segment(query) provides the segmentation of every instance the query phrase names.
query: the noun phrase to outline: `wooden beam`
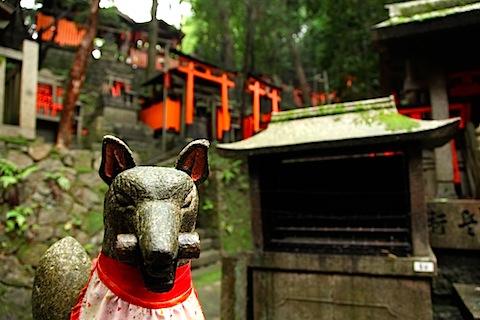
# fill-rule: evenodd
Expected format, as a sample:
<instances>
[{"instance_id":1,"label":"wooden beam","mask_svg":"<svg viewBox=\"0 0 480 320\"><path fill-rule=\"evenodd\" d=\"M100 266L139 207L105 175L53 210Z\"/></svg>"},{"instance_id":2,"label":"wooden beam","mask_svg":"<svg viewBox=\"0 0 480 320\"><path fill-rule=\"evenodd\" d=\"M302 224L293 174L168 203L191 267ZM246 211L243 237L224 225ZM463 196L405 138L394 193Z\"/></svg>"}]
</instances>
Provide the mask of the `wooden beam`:
<instances>
[{"instance_id":1,"label":"wooden beam","mask_svg":"<svg viewBox=\"0 0 480 320\"><path fill-rule=\"evenodd\" d=\"M260 85L258 81L255 81L252 92L253 92L253 112L254 132L256 133L260 131L260 96L261 90Z\"/></svg>"},{"instance_id":2,"label":"wooden beam","mask_svg":"<svg viewBox=\"0 0 480 320\"><path fill-rule=\"evenodd\" d=\"M212 75L210 69L207 69L207 71L201 71L194 68L194 62L189 62L188 65L179 65L177 69L179 71L187 74L187 75L191 73L196 77L197 77L217 83L222 83L225 81L223 78L225 74L226 77L227 73L225 72L220 76ZM230 87L235 87L235 83L227 78L227 85Z\"/></svg>"},{"instance_id":3,"label":"wooden beam","mask_svg":"<svg viewBox=\"0 0 480 320\"><path fill-rule=\"evenodd\" d=\"M23 57L23 55L22 51L15 50L10 48L2 47L0 47L0 56L4 56L4 57L20 61L22 61Z\"/></svg>"},{"instance_id":4,"label":"wooden beam","mask_svg":"<svg viewBox=\"0 0 480 320\"><path fill-rule=\"evenodd\" d=\"M193 62L189 62L187 72L186 93L186 107L185 122L188 126L189 125L193 124L194 118L194 66Z\"/></svg>"}]
</instances>

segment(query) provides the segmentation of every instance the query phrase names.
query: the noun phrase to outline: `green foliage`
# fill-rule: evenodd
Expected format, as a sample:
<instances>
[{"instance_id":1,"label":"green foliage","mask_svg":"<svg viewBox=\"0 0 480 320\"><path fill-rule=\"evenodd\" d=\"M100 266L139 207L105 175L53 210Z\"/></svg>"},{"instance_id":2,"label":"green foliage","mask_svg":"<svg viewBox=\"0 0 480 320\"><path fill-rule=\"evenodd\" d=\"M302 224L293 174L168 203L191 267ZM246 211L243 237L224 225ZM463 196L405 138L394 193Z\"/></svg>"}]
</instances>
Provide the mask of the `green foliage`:
<instances>
[{"instance_id":1,"label":"green foliage","mask_svg":"<svg viewBox=\"0 0 480 320\"><path fill-rule=\"evenodd\" d=\"M241 160L236 160L232 162L231 162L230 166L225 168L221 171L221 178L223 182L227 185L229 185L230 184L232 180L236 178L240 172L241 168L239 167L243 164Z\"/></svg>"},{"instance_id":2,"label":"green foliage","mask_svg":"<svg viewBox=\"0 0 480 320\"><path fill-rule=\"evenodd\" d=\"M46 176L47 180L51 180L55 182L62 190L67 191L70 189L71 185L69 180L64 176L62 172L55 172L53 173L46 173Z\"/></svg>"},{"instance_id":3,"label":"green foliage","mask_svg":"<svg viewBox=\"0 0 480 320\"><path fill-rule=\"evenodd\" d=\"M196 286L200 287L201 286L212 284L213 282L220 281L221 279L221 268L217 268L213 270L212 271L200 274L193 275L193 280Z\"/></svg>"},{"instance_id":4,"label":"green foliage","mask_svg":"<svg viewBox=\"0 0 480 320\"><path fill-rule=\"evenodd\" d=\"M83 248L84 248L84 250L88 253L86 254L90 254L95 250L96 246L92 243L88 243L86 244L85 244Z\"/></svg>"},{"instance_id":5,"label":"green foliage","mask_svg":"<svg viewBox=\"0 0 480 320\"><path fill-rule=\"evenodd\" d=\"M214 193L212 194L202 195L204 204L201 208L201 213L211 216L216 213L218 221L218 226L221 242L222 250L227 253L244 252L251 249L250 203L249 204L248 179L246 172L246 167L243 161L239 159L234 160L222 157L216 153L213 147L210 154L210 162L211 170L216 179L212 178L210 182L214 182L212 187L208 186L206 189ZM214 197L215 200L210 200Z\"/></svg>"},{"instance_id":6,"label":"green foliage","mask_svg":"<svg viewBox=\"0 0 480 320\"><path fill-rule=\"evenodd\" d=\"M82 91L79 96L79 101L86 106L95 106L98 102L99 97L100 99L100 93L96 91L92 90L87 90L89 91ZM86 86L85 88L87 89L91 89Z\"/></svg>"},{"instance_id":7,"label":"green foliage","mask_svg":"<svg viewBox=\"0 0 480 320\"><path fill-rule=\"evenodd\" d=\"M96 170L90 167L77 167L76 166L75 171L80 174L85 173L90 173Z\"/></svg>"},{"instance_id":8,"label":"green foliage","mask_svg":"<svg viewBox=\"0 0 480 320\"><path fill-rule=\"evenodd\" d=\"M21 137L14 137L0 136L0 141L4 141L5 142L14 144L18 145L25 146L29 144L29 140L26 139Z\"/></svg>"},{"instance_id":9,"label":"green foliage","mask_svg":"<svg viewBox=\"0 0 480 320\"><path fill-rule=\"evenodd\" d=\"M0 203L9 202L16 203L18 199L14 201L9 200L7 195L9 190L14 189L32 173L37 170L37 166L31 166L24 169L21 169L14 163L5 159L0 159L0 188L1 194ZM6 213L5 230L6 233L15 232L20 235L28 229L27 217L33 213L32 207L17 205L12 208L9 208Z\"/></svg>"},{"instance_id":10,"label":"green foliage","mask_svg":"<svg viewBox=\"0 0 480 320\"><path fill-rule=\"evenodd\" d=\"M38 168L35 166L31 166L21 170L19 168L16 164L6 159L1 158L0 161L0 185L4 192L9 188L16 185L27 178L31 173L35 172Z\"/></svg>"},{"instance_id":11,"label":"green foliage","mask_svg":"<svg viewBox=\"0 0 480 320\"><path fill-rule=\"evenodd\" d=\"M17 235L20 235L28 229L27 216L33 214L33 210L31 207L17 206L10 210L6 214L6 223L5 232L8 233L15 231Z\"/></svg>"},{"instance_id":12,"label":"green foliage","mask_svg":"<svg viewBox=\"0 0 480 320\"><path fill-rule=\"evenodd\" d=\"M371 39L371 26L389 17L384 5L401 0L355 0L349 1L327 0L320 1L310 0L288 1L284 0L262 1L244 0L246 1L191 0L193 15L187 22L189 29L186 38L191 39L190 46L194 43L193 53L214 64L224 67L229 44L228 35L233 41L233 69L240 70L244 69L245 54L250 55L254 65L249 71L276 79L278 84L291 84L298 86L295 67L292 62L292 56L287 44L292 35L300 52L303 64L310 86L323 88L323 84L313 82L313 76L324 70L328 71L331 91L336 91L343 101L368 98L376 95L379 82L378 54L373 50ZM245 53L246 33L249 23L254 30L253 48L251 52ZM352 80L351 86L347 86L347 79Z\"/></svg>"},{"instance_id":13,"label":"green foliage","mask_svg":"<svg viewBox=\"0 0 480 320\"><path fill-rule=\"evenodd\" d=\"M209 200L211 199L206 199L204 203L201 208L204 212L205 211L213 210L215 206L214 205L213 201Z\"/></svg>"},{"instance_id":14,"label":"green foliage","mask_svg":"<svg viewBox=\"0 0 480 320\"><path fill-rule=\"evenodd\" d=\"M106 8L102 8L99 12L99 25L104 26L112 27L112 28L124 30L129 30L129 26L125 23L123 21L120 17L120 15L118 9L114 6Z\"/></svg>"},{"instance_id":15,"label":"green foliage","mask_svg":"<svg viewBox=\"0 0 480 320\"><path fill-rule=\"evenodd\" d=\"M86 214L86 216L84 220L83 228L88 235L92 236L97 232L102 229L103 225L103 212L91 211Z\"/></svg>"}]
</instances>

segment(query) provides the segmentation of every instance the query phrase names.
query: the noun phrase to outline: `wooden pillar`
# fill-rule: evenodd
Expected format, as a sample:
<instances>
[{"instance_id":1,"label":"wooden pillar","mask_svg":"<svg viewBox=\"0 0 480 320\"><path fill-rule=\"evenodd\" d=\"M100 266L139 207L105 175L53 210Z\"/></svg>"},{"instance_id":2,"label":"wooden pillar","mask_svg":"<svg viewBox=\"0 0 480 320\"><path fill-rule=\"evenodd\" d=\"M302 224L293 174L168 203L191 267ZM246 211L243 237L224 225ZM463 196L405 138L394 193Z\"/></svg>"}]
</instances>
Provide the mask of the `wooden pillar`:
<instances>
[{"instance_id":1,"label":"wooden pillar","mask_svg":"<svg viewBox=\"0 0 480 320\"><path fill-rule=\"evenodd\" d=\"M274 88L273 88L271 92L268 96L271 100L272 108L272 112L279 112L279 101L281 100L278 94L278 90Z\"/></svg>"},{"instance_id":2,"label":"wooden pillar","mask_svg":"<svg viewBox=\"0 0 480 320\"><path fill-rule=\"evenodd\" d=\"M428 256L430 252L429 234L424 230L428 230L428 218L426 208L425 200L422 157L422 148L417 144L410 147L407 151L409 161L408 168L409 181L411 214L412 242L414 256Z\"/></svg>"},{"instance_id":3,"label":"wooden pillar","mask_svg":"<svg viewBox=\"0 0 480 320\"><path fill-rule=\"evenodd\" d=\"M254 132L256 133L260 131L260 91L260 85L258 81L255 81L254 85L253 86L253 112Z\"/></svg>"},{"instance_id":4,"label":"wooden pillar","mask_svg":"<svg viewBox=\"0 0 480 320\"><path fill-rule=\"evenodd\" d=\"M188 63L188 68L186 86L186 104L185 117L185 121L187 128L187 132L188 130L188 126L192 126L194 121L194 65L193 61Z\"/></svg>"},{"instance_id":5,"label":"wooden pillar","mask_svg":"<svg viewBox=\"0 0 480 320\"><path fill-rule=\"evenodd\" d=\"M222 108L223 124L223 128L224 134L223 141L227 142L230 141L230 118L229 109L228 88L228 78L226 73L223 73L222 77L221 86L221 98Z\"/></svg>"},{"instance_id":6,"label":"wooden pillar","mask_svg":"<svg viewBox=\"0 0 480 320\"><path fill-rule=\"evenodd\" d=\"M216 126L217 124L216 132L217 140L222 140L224 136L224 132L223 128L224 124L223 118L224 120L223 113L223 108L218 108L220 109L216 109Z\"/></svg>"},{"instance_id":7,"label":"wooden pillar","mask_svg":"<svg viewBox=\"0 0 480 320\"><path fill-rule=\"evenodd\" d=\"M38 72L38 43L33 41L24 40L22 50L23 54L21 76L20 99L20 109L19 124L21 129L27 138L35 138L36 122L36 104L37 94Z\"/></svg>"},{"instance_id":8,"label":"wooden pillar","mask_svg":"<svg viewBox=\"0 0 480 320\"><path fill-rule=\"evenodd\" d=\"M211 98L210 97L209 101L211 113L211 124L212 122L211 129L211 134L212 138L211 139L215 142L217 139L217 112L216 103L215 99Z\"/></svg>"},{"instance_id":9,"label":"wooden pillar","mask_svg":"<svg viewBox=\"0 0 480 320\"><path fill-rule=\"evenodd\" d=\"M0 56L0 88L2 88L0 91L0 125L4 124L3 123L4 112L5 94L5 83L6 73L5 75L6 69L6 57L2 56Z\"/></svg>"},{"instance_id":10,"label":"wooden pillar","mask_svg":"<svg viewBox=\"0 0 480 320\"><path fill-rule=\"evenodd\" d=\"M432 119L449 119L449 105L447 91L446 79L443 67L440 63L433 62L430 66L428 73L428 85L430 98L432 109ZM436 196L439 198L457 198L454 185L452 154L451 142L450 142L440 147L435 149L435 163L437 183L437 192Z\"/></svg>"}]
</instances>

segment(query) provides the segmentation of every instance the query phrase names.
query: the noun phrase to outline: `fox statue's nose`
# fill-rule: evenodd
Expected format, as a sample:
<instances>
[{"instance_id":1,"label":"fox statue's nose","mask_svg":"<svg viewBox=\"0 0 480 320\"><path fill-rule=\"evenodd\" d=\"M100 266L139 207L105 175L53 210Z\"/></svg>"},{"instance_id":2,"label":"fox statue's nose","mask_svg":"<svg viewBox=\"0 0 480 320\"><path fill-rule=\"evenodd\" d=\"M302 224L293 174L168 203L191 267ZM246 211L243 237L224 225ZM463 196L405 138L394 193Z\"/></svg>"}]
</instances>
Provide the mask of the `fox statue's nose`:
<instances>
[{"instance_id":1,"label":"fox statue's nose","mask_svg":"<svg viewBox=\"0 0 480 320\"><path fill-rule=\"evenodd\" d=\"M145 285L149 290L157 292L164 292L170 290L174 282L178 256L179 242L180 216L181 212L179 207L170 201L158 201L148 201L138 206L135 215L134 228L138 238L138 246L143 259L142 271L145 277Z\"/></svg>"}]
</instances>

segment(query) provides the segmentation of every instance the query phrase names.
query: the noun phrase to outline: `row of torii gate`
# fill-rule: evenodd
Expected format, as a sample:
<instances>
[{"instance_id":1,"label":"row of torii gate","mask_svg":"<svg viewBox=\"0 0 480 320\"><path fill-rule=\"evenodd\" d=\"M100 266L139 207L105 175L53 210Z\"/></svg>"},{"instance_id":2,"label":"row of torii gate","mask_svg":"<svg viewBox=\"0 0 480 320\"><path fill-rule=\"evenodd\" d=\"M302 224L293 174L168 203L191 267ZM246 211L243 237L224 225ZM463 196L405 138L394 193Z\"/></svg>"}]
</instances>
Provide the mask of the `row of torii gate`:
<instances>
[{"instance_id":1,"label":"row of torii gate","mask_svg":"<svg viewBox=\"0 0 480 320\"><path fill-rule=\"evenodd\" d=\"M232 71L223 70L213 65L172 49L172 54L175 58L169 58L167 73L162 70L159 74L145 82L143 86L152 86L152 96L150 100L143 104L140 114L141 121L148 125L156 132L162 131L165 124L165 131L177 133L184 137L198 136L198 131L206 130L210 139L222 141L230 141L247 138L262 130L268 123L272 112L279 112L280 95L281 89L271 84L266 80L252 75L248 76L245 92L247 96L247 109L242 120L237 110L231 109L231 100L229 96L236 85L235 81L239 74ZM164 96L167 96L166 110L164 110ZM168 94L163 94L164 86ZM202 130L203 122L207 125Z\"/></svg>"},{"instance_id":2,"label":"row of torii gate","mask_svg":"<svg viewBox=\"0 0 480 320\"><path fill-rule=\"evenodd\" d=\"M280 93L280 88L259 77L249 76L245 90L247 95L251 96L250 100L246 102L246 114L242 117L238 115L232 115L231 100L229 96L233 87L240 85L234 81L240 75L236 72L224 70L176 50L172 50L163 56L157 54L156 68L160 73L145 82L143 86L153 86L152 95L142 106L140 113L140 120L157 132L162 131L164 126L166 131L179 133L182 137L195 137L195 131L199 131L200 122L207 120L209 138L213 140L227 141L248 138L266 127L272 112L279 111ZM76 46L83 37L83 31L77 27L75 23L64 18L59 21L55 42L62 46L66 45ZM128 53L131 64L144 69L147 64L147 52L131 46ZM178 43L181 38L173 39L169 27L165 24L159 23L159 37L167 37L170 44ZM54 18L39 12L37 16L37 24L39 28L53 24ZM140 39L145 42L146 33L141 30L136 30L137 24L133 23L134 32L130 35L129 42L135 43ZM51 30L46 30L41 36L47 41L52 37ZM168 93L165 98L162 94L164 83ZM166 98L166 111L162 101ZM211 116L205 120L205 113ZM167 64L160 62L166 58ZM125 42L127 38L120 40ZM199 133L201 137L205 133Z\"/></svg>"}]
</instances>

